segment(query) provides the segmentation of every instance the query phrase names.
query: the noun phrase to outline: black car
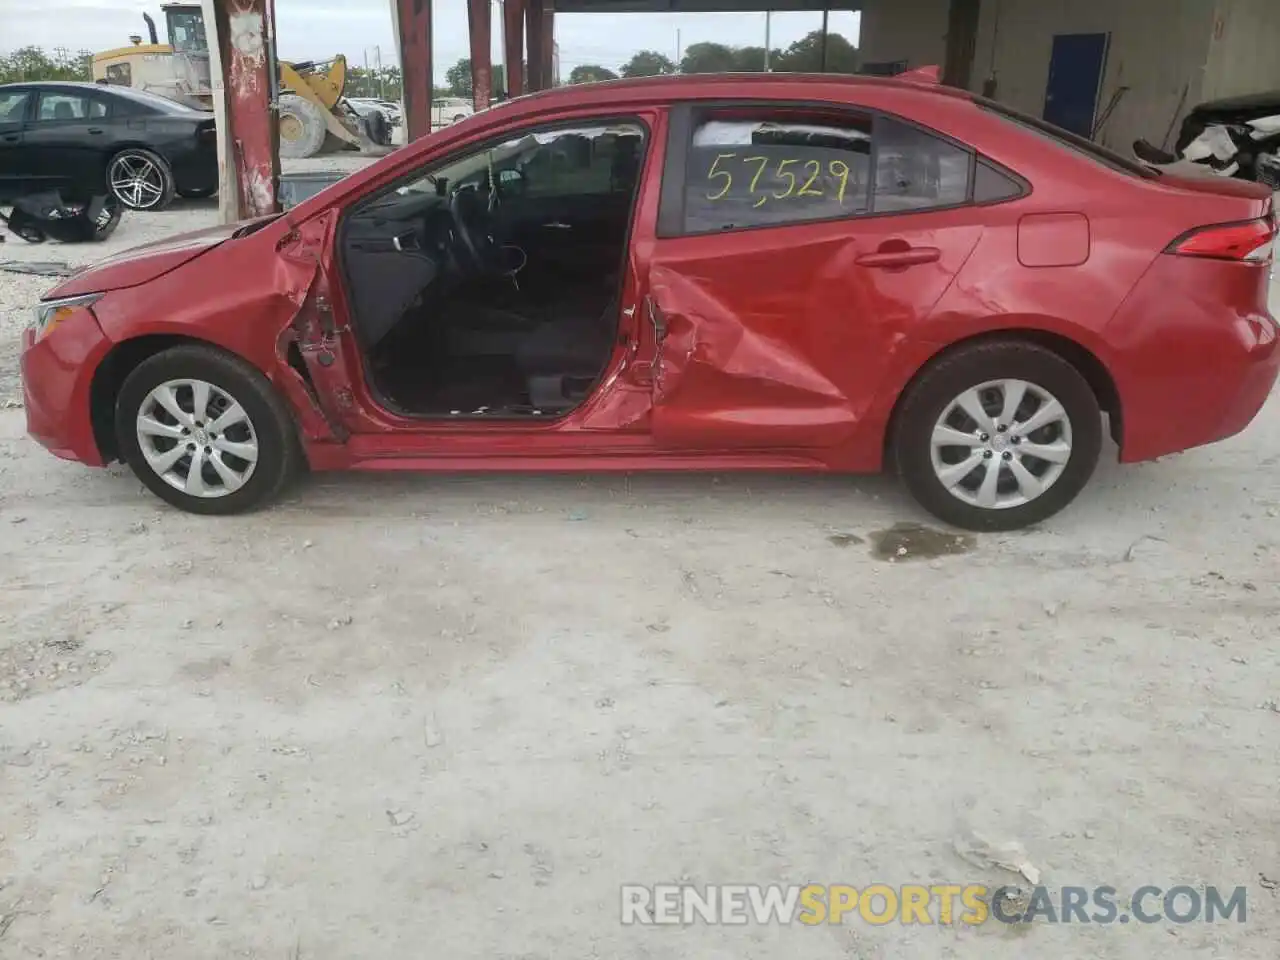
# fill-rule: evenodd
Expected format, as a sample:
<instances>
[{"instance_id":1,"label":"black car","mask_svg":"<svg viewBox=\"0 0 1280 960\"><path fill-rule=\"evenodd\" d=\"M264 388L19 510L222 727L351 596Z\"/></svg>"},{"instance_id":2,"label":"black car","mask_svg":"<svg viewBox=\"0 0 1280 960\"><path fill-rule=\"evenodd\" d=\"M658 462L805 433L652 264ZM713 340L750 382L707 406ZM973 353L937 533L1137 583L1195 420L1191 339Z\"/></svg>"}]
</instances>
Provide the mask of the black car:
<instances>
[{"instance_id":1,"label":"black car","mask_svg":"<svg viewBox=\"0 0 1280 960\"><path fill-rule=\"evenodd\" d=\"M1280 90L1200 103L1188 113L1181 126L1175 149L1179 153L1210 125L1219 125L1230 127L1243 125L1253 120L1280 115Z\"/></svg>"},{"instance_id":2,"label":"black car","mask_svg":"<svg viewBox=\"0 0 1280 960\"><path fill-rule=\"evenodd\" d=\"M110 191L127 207L140 210L161 210L176 196L207 197L217 190L218 177L214 115L144 91L93 83L35 82L0 85L0 202L57 189L65 198L83 200Z\"/></svg>"}]
</instances>

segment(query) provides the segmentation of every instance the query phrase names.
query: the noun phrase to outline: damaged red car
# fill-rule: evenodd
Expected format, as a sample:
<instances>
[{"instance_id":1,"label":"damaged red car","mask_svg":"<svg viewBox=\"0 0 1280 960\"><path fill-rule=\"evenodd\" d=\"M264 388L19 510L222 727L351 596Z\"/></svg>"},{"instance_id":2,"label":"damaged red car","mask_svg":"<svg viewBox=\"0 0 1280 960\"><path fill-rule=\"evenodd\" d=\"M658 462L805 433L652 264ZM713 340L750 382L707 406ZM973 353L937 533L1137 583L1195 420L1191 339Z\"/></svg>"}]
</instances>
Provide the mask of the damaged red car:
<instances>
[{"instance_id":1,"label":"damaged red car","mask_svg":"<svg viewBox=\"0 0 1280 960\"><path fill-rule=\"evenodd\" d=\"M682 76L569 87L510 101L405 147L278 216L190 235L134 250L72 277L40 303L22 355L29 432L57 455L95 466L123 459L160 498L195 513L227 514L266 502L301 470L759 470L864 472L893 467L923 506L947 522L974 529L1013 529L1054 515L1087 485L1109 429L1124 462L1143 461L1236 434L1253 419L1273 386L1280 358L1266 296L1275 228L1271 194L1252 183L1175 179L974 95L922 82L825 76Z\"/></svg>"}]
</instances>

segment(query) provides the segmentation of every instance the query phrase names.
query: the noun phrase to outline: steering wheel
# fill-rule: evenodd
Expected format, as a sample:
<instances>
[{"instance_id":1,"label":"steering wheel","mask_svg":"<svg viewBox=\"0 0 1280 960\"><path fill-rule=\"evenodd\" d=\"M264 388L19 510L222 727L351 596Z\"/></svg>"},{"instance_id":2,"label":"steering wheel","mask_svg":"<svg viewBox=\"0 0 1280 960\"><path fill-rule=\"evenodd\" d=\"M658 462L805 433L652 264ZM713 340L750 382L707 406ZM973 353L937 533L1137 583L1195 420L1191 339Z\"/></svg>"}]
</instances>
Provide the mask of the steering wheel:
<instances>
[{"instance_id":1,"label":"steering wheel","mask_svg":"<svg viewBox=\"0 0 1280 960\"><path fill-rule=\"evenodd\" d=\"M455 190L450 199L450 211L455 228L457 259L467 272L482 274L494 272L506 272L501 244L495 239L488 199L474 185Z\"/></svg>"}]
</instances>

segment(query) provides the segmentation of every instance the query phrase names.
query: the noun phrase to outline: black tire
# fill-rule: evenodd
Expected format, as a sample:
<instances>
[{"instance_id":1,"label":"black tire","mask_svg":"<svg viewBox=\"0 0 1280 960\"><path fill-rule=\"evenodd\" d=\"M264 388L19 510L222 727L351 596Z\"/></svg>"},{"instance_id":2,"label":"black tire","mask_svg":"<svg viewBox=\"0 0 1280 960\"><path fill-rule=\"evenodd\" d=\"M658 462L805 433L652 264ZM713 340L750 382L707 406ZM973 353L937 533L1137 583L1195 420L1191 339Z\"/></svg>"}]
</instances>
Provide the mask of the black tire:
<instances>
[{"instance_id":1,"label":"black tire","mask_svg":"<svg viewBox=\"0 0 1280 960\"><path fill-rule=\"evenodd\" d=\"M193 344L170 348L143 361L127 377L117 397L115 420L118 445L124 459L136 475L156 496L181 509L203 515L227 515L246 511L273 500L304 466L304 458L288 408L260 372L243 360L211 346ZM152 468L142 452L137 433L137 416L150 392L165 382L183 379L203 380L228 395L245 410L258 448L256 464L242 487L215 497L202 498L175 488Z\"/></svg>"},{"instance_id":2,"label":"black tire","mask_svg":"<svg viewBox=\"0 0 1280 960\"><path fill-rule=\"evenodd\" d=\"M324 146L328 132L326 122L320 108L310 101L296 94L283 94L279 100L279 150L281 158L296 159L307 158L318 154Z\"/></svg>"},{"instance_id":3,"label":"black tire","mask_svg":"<svg viewBox=\"0 0 1280 960\"><path fill-rule=\"evenodd\" d=\"M925 509L945 522L961 528L978 531L1008 531L1038 523L1059 512L1076 498L1092 475L1100 455L1103 434L1101 412L1097 397L1083 375L1071 364L1049 349L1030 343L1011 340L991 340L960 347L927 366L910 385L897 411L892 436L892 459L910 492ZM937 475L933 460L933 430L950 405L967 390L998 380L1022 380L1048 393L1062 405L1070 424L1070 453L1058 476L1039 495L1022 504L997 508L979 506L954 495ZM1007 470L1000 469L1001 483L1017 482ZM1032 460L1031 464L1041 470L1048 465ZM1019 457L1018 464L1026 466L1028 462ZM1016 447L1006 449L1013 456Z\"/></svg>"},{"instance_id":4,"label":"black tire","mask_svg":"<svg viewBox=\"0 0 1280 960\"><path fill-rule=\"evenodd\" d=\"M175 179L167 161L150 150L132 147L120 151L111 157L107 164L106 173L107 186L112 195L128 209L152 212L164 210L171 204L176 193ZM148 163L155 172L154 180L149 174L146 178L150 186L145 192L119 188L116 183L121 164L132 164L134 169L143 170Z\"/></svg>"},{"instance_id":5,"label":"black tire","mask_svg":"<svg viewBox=\"0 0 1280 960\"><path fill-rule=\"evenodd\" d=\"M217 191L217 187L203 187L199 188L178 188L177 195L185 199L203 199L213 196Z\"/></svg>"}]
</instances>

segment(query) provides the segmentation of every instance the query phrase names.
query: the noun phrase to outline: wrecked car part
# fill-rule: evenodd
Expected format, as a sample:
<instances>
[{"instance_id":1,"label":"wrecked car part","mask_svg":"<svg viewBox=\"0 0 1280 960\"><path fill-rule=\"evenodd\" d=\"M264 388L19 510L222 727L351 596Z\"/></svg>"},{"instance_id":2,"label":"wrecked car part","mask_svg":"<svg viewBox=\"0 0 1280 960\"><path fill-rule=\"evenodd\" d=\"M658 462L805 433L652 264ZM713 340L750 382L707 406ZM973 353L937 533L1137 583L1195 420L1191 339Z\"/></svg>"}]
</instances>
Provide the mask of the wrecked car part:
<instances>
[{"instance_id":1,"label":"wrecked car part","mask_svg":"<svg viewBox=\"0 0 1280 960\"><path fill-rule=\"evenodd\" d=\"M17 198L13 202L13 209L7 217L0 214L11 232L29 242L38 243L51 239L66 243L103 241L112 234L120 221L123 208L115 198L108 195L97 195L85 203L65 201L59 191L48 191Z\"/></svg>"}]
</instances>

